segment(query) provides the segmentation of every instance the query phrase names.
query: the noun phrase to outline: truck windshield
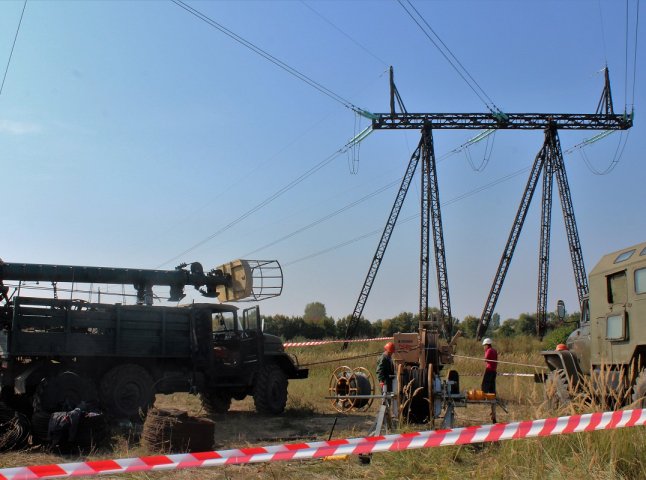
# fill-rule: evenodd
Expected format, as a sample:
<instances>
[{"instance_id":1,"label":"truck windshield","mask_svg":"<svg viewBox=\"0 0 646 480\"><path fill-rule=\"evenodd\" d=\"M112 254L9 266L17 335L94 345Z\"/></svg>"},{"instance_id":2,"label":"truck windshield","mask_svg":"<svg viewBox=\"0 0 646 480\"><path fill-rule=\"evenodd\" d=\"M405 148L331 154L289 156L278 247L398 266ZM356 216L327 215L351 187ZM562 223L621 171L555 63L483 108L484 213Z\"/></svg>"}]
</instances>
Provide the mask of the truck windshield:
<instances>
[{"instance_id":1,"label":"truck windshield","mask_svg":"<svg viewBox=\"0 0 646 480\"><path fill-rule=\"evenodd\" d=\"M240 331L241 329L240 325L237 319L237 316L235 312L220 312L212 314L212 324L213 332L234 331Z\"/></svg>"}]
</instances>

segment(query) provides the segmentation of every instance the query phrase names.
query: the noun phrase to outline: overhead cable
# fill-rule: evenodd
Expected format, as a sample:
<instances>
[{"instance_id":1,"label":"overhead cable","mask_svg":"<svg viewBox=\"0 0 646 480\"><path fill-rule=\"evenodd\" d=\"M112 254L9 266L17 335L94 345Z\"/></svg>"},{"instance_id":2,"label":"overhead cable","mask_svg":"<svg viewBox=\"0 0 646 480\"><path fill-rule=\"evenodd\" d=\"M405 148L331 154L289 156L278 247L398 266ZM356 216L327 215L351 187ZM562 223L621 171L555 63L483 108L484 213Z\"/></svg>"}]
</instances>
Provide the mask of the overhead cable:
<instances>
[{"instance_id":1,"label":"overhead cable","mask_svg":"<svg viewBox=\"0 0 646 480\"><path fill-rule=\"evenodd\" d=\"M286 263L282 263L283 268L295 264L336 250L375 235L381 233L383 229L377 229L333 246L327 248ZM522 174L528 171L531 167L526 167L499 178L494 181L462 194L446 202L443 202L441 206L444 207L457 202L488 189L498 184ZM397 224L400 225L419 218L420 214L415 214L398 221Z\"/></svg>"},{"instance_id":2,"label":"overhead cable","mask_svg":"<svg viewBox=\"0 0 646 480\"><path fill-rule=\"evenodd\" d=\"M596 169L592 164L589 159L584 148L579 149L580 154L589 171L598 176L603 176L612 172L619 162L623 155L627 142L629 136L629 132L624 132L620 132L620 137L612 159L609 164L605 169L601 170Z\"/></svg>"},{"instance_id":3,"label":"overhead cable","mask_svg":"<svg viewBox=\"0 0 646 480\"><path fill-rule=\"evenodd\" d=\"M184 256L221 234L228 230L259 210L272 202L297 185L327 165L345 151L338 150L301 175L252 208L212 234L183 251L177 255L167 260L155 268L160 268L165 265L170 263Z\"/></svg>"},{"instance_id":4,"label":"overhead cable","mask_svg":"<svg viewBox=\"0 0 646 480\"><path fill-rule=\"evenodd\" d=\"M634 110L635 87L636 83L637 60L638 56L637 54L638 44L638 36L639 18L639 14L640 0L637 0L636 18L635 29L635 41L634 50L633 73L633 81L631 102L632 110Z\"/></svg>"},{"instance_id":5,"label":"overhead cable","mask_svg":"<svg viewBox=\"0 0 646 480\"><path fill-rule=\"evenodd\" d=\"M262 246L240 257L241 258L247 258L256 253L269 247L288 239L332 218L356 206L393 187L401 182L401 178L389 183L361 198L342 207L331 213L326 215L311 223L294 231L289 234Z\"/></svg>"},{"instance_id":6,"label":"overhead cable","mask_svg":"<svg viewBox=\"0 0 646 480\"><path fill-rule=\"evenodd\" d=\"M155 268L160 268L182 257L233 227L254 213L266 206L327 165L340 155L346 152L348 148L355 144L357 137L365 138L369 134L364 131L351 140L342 147L318 163L310 169L277 191L272 195L212 234L203 239L177 255L160 264Z\"/></svg>"},{"instance_id":7,"label":"overhead cable","mask_svg":"<svg viewBox=\"0 0 646 480\"><path fill-rule=\"evenodd\" d=\"M225 27L206 15L181 0L170 0L175 4L204 22L228 36L237 42L251 50L280 68L334 100L351 110L361 115L371 119L376 118L375 115L355 105L351 102L296 69L249 41Z\"/></svg>"},{"instance_id":8,"label":"overhead cable","mask_svg":"<svg viewBox=\"0 0 646 480\"><path fill-rule=\"evenodd\" d=\"M493 114L502 114L502 112L463 65L452 52L443 40L439 36L416 8L412 4L410 0L406 0L409 6L427 27L435 38L432 37L408 8L404 4L404 0L397 0L400 5L418 26L440 53L449 63L470 88ZM444 49L438 45L438 41L444 48Z\"/></svg>"},{"instance_id":9,"label":"overhead cable","mask_svg":"<svg viewBox=\"0 0 646 480\"><path fill-rule=\"evenodd\" d=\"M626 21L625 30L625 78L624 82L625 92L625 106L624 111L627 112L628 98L628 61L629 29L629 0L626 0L625 17L625 23Z\"/></svg>"},{"instance_id":10,"label":"overhead cable","mask_svg":"<svg viewBox=\"0 0 646 480\"><path fill-rule=\"evenodd\" d=\"M300 228L293 232L241 256L240 258L246 258L264 249L277 244L309 229L334 217L356 206L401 182L401 177L383 186L361 198L305 226ZM449 157L463 150L467 146L472 145L488 137L495 130L487 130L470 139L459 147L450 151L438 158L437 163L440 163ZM346 148L353 146L356 142L364 139L368 134L372 132L368 127L352 139L346 144ZM490 152L488 158L492 155Z\"/></svg>"},{"instance_id":11,"label":"overhead cable","mask_svg":"<svg viewBox=\"0 0 646 480\"><path fill-rule=\"evenodd\" d=\"M600 22L602 41L604 56L604 63L607 67L608 62L607 51L606 39L605 34L605 30L603 18L603 13L601 4L601 0L597 0Z\"/></svg>"},{"instance_id":12,"label":"overhead cable","mask_svg":"<svg viewBox=\"0 0 646 480\"><path fill-rule=\"evenodd\" d=\"M12 45L7 63L3 77L2 83L0 85L0 96L3 90L9 68L13 54L19 32L23 18L24 14L26 8L27 0L24 0L24 2L22 10L16 31Z\"/></svg>"},{"instance_id":13,"label":"overhead cable","mask_svg":"<svg viewBox=\"0 0 646 480\"><path fill-rule=\"evenodd\" d=\"M375 54L370 50L351 36L314 8L308 3L303 0L300 0L303 5L305 6L327 23L343 35L366 53L385 66L388 66L388 63Z\"/></svg>"}]
</instances>

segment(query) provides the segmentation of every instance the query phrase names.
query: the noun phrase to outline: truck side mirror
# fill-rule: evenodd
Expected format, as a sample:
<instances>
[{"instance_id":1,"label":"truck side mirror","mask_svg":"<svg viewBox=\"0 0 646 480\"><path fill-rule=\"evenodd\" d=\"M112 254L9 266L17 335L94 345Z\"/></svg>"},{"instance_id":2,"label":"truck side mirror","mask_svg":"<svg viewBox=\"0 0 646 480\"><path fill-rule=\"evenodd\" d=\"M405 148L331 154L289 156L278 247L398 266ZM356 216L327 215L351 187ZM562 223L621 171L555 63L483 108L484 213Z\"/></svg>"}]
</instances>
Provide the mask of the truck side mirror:
<instances>
[{"instance_id":1,"label":"truck side mirror","mask_svg":"<svg viewBox=\"0 0 646 480\"><path fill-rule=\"evenodd\" d=\"M563 300L558 300L557 305L557 315L560 322L563 322L565 315L566 311L565 308L565 304Z\"/></svg>"}]
</instances>

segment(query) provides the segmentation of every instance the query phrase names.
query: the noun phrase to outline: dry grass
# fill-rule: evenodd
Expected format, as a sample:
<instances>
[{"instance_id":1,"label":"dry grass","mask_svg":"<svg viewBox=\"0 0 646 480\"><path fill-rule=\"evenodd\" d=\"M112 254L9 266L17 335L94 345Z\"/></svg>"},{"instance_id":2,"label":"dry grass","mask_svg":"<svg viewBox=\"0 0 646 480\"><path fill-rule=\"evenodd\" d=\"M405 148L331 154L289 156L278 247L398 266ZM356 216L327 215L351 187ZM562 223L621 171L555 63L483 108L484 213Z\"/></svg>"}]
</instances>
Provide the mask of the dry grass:
<instances>
[{"instance_id":1,"label":"dry grass","mask_svg":"<svg viewBox=\"0 0 646 480\"><path fill-rule=\"evenodd\" d=\"M577 478L600 479L646 479L646 431L643 427L621 430L578 434L540 439L508 441L491 444L440 448L376 454L369 465L361 465L355 457L334 461L313 460L309 461L222 467L198 470L130 474L101 478L128 479L245 479L250 478L273 479L362 479L397 478L401 479L442 478L568 479ZM270 440L282 437L286 440L300 438L306 441L327 439L335 417L337 421L334 437L365 436L377 411L376 404L368 413L344 415L334 412L326 397L332 371L339 365L354 367L363 366L373 371L381 343L353 344L347 352L341 352L339 344L292 351L304 365L335 359L329 364L311 365L310 379L290 382L287 413L279 417L266 417L253 413L253 402L249 399L233 403L232 412L216 419L216 449L277 443ZM507 401L509 414L499 413L498 420L503 422L540 418L554 414L546 409L542 387L528 377L498 377L499 396ZM460 339L458 354L474 357L479 360L458 358L453 367L461 373L461 391L479 386L483 367L481 346L474 341ZM538 342L530 339L500 340L496 345L500 360L535 365L543 364ZM37 450L0 454L0 465L15 466L76 461L80 458L52 456ZM137 441L134 434L129 437L114 436L111 449L93 453L90 458L123 458L150 454ZM188 411L190 415L204 415L199 398L185 394L157 396L157 406L180 408ZM488 408L479 405L457 410L458 426L488 423ZM567 411L595 410L600 405L588 402L572 402ZM501 364L499 372L534 373L532 368ZM350 360L341 359L370 353L375 356Z\"/></svg>"}]
</instances>

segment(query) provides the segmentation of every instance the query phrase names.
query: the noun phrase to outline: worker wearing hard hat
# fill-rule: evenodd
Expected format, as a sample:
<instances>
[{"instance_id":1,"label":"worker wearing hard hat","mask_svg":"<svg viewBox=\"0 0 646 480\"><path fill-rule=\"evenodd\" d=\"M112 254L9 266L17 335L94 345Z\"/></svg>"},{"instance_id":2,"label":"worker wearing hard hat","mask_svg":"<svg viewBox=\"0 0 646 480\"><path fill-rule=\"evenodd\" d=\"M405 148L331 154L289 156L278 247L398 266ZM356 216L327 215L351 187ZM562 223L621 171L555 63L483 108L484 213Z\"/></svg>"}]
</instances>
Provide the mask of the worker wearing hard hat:
<instances>
[{"instance_id":1,"label":"worker wearing hard hat","mask_svg":"<svg viewBox=\"0 0 646 480\"><path fill-rule=\"evenodd\" d=\"M393 379L395 372L392 356L395 350L393 342L389 342L384 345L384 352L379 358L376 369L377 378L381 388L382 393L392 391Z\"/></svg>"},{"instance_id":2,"label":"worker wearing hard hat","mask_svg":"<svg viewBox=\"0 0 646 480\"><path fill-rule=\"evenodd\" d=\"M485 353L485 370L482 385L482 391L485 393L496 393L497 360L498 357L497 352L492 346L492 340L489 338L485 338L482 343Z\"/></svg>"}]
</instances>

